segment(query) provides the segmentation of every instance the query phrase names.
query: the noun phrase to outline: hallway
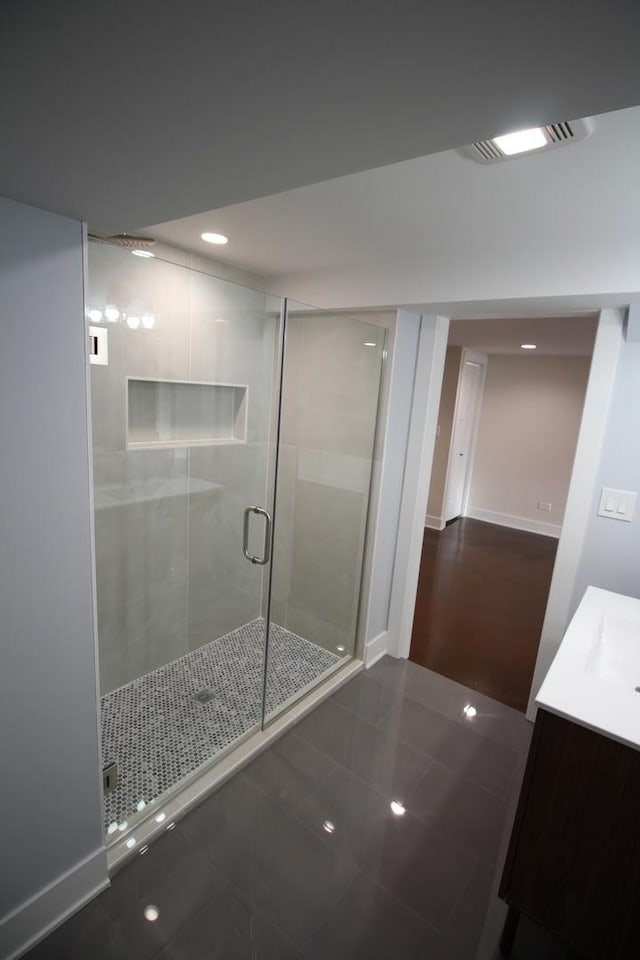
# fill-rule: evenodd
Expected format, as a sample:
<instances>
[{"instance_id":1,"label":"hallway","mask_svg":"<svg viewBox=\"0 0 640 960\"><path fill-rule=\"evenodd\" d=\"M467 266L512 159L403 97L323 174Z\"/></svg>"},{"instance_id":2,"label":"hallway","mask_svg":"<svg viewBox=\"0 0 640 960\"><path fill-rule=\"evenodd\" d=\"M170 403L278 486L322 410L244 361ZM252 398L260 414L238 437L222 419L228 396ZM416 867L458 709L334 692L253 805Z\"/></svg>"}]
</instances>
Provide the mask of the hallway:
<instances>
[{"instance_id":1,"label":"hallway","mask_svg":"<svg viewBox=\"0 0 640 960\"><path fill-rule=\"evenodd\" d=\"M558 541L553 538L462 517L439 532L425 528L410 659L432 670L518 710L526 709Z\"/></svg>"}]
</instances>

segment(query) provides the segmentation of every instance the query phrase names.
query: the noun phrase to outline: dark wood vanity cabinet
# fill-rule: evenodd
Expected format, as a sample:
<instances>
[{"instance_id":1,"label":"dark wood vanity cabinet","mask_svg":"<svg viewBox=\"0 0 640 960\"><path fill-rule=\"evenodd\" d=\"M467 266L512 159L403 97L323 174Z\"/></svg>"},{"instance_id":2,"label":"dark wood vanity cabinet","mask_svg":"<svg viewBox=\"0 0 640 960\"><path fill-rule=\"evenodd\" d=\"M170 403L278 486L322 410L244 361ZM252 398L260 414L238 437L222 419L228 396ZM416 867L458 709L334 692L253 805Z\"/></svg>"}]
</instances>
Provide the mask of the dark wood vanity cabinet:
<instances>
[{"instance_id":1,"label":"dark wood vanity cabinet","mask_svg":"<svg viewBox=\"0 0 640 960\"><path fill-rule=\"evenodd\" d=\"M640 752L544 710L539 710L499 894L510 907L502 943L503 955L509 955L511 938L521 911L593 960L637 960L640 956ZM638 721L640 733L640 700L639 696Z\"/></svg>"}]
</instances>

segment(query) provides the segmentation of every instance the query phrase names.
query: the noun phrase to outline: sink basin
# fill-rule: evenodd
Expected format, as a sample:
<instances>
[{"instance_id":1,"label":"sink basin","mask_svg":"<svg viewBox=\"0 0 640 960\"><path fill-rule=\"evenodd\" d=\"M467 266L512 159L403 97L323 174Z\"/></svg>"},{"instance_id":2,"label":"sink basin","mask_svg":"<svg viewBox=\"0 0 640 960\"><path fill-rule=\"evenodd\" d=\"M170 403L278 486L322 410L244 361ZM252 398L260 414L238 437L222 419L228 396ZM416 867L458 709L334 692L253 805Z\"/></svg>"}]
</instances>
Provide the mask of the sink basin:
<instances>
[{"instance_id":1,"label":"sink basin","mask_svg":"<svg viewBox=\"0 0 640 960\"><path fill-rule=\"evenodd\" d=\"M589 585L567 628L555 657L536 698L536 705L547 710L640 751L640 598L626 596Z\"/></svg>"},{"instance_id":2,"label":"sink basin","mask_svg":"<svg viewBox=\"0 0 640 960\"><path fill-rule=\"evenodd\" d=\"M604 613L601 620L595 641L587 659L586 670L599 678L640 692L640 621L635 621Z\"/></svg>"}]
</instances>

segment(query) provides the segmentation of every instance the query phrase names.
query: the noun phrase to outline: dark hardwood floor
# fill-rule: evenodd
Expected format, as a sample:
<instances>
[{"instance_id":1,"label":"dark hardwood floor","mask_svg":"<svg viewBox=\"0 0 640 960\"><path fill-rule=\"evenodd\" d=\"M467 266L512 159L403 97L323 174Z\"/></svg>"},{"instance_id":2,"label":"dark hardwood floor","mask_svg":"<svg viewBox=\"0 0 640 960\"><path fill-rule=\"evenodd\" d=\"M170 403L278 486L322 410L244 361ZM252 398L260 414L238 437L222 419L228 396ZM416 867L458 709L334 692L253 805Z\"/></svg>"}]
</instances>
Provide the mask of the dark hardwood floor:
<instances>
[{"instance_id":1,"label":"dark hardwood floor","mask_svg":"<svg viewBox=\"0 0 640 960\"><path fill-rule=\"evenodd\" d=\"M468 518L460 518L440 532L425 529L421 566L410 656L411 660L518 710L526 709L557 545L554 538L507 528Z\"/></svg>"}]
</instances>

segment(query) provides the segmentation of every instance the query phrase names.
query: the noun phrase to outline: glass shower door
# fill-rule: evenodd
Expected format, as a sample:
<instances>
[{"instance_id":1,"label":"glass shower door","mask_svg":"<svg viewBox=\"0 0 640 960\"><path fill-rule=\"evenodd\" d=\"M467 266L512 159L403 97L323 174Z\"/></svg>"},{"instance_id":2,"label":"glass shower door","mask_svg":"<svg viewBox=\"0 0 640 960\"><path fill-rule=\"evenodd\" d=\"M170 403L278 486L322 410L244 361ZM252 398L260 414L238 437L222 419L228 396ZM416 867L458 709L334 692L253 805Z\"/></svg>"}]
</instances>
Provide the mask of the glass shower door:
<instances>
[{"instance_id":1,"label":"glass shower door","mask_svg":"<svg viewBox=\"0 0 640 960\"><path fill-rule=\"evenodd\" d=\"M100 665L105 830L113 841L163 800L261 726L264 677L268 565L247 562L243 554L243 517L248 505L272 512L282 307L281 300L158 258L140 258L108 244L89 244L88 324L95 349L91 372L98 636ZM251 557L264 557L265 516L250 512L244 546Z\"/></svg>"},{"instance_id":2,"label":"glass shower door","mask_svg":"<svg viewBox=\"0 0 640 960\"><path fill-rule=\"evenodd\" d=\"M277 478L270 600L270 616L265 693L265 721L272 720L356 654L358 639L359 609L379 398L386 330L345 313L330 313L287 301L277 461Z\"/></svg>"}]
</instances>

